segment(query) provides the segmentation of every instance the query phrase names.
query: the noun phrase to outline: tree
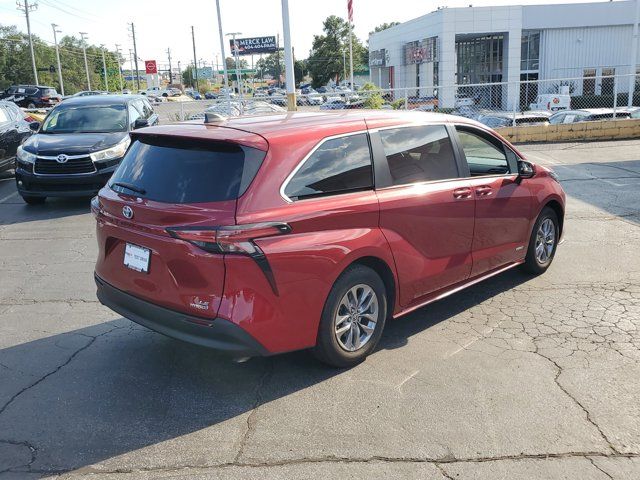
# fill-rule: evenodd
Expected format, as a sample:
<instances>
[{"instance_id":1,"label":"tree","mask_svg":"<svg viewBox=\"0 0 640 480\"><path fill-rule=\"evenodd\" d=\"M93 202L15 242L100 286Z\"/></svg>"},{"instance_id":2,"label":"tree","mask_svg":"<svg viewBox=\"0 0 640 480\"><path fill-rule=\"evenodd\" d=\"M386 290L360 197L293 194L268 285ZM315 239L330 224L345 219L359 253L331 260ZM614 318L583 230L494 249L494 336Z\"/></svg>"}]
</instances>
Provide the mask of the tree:
<instances>
[{"instance_id":1,"label":"tree","mask_svg":"<svg viewBox=\"0 0 640 480\"><path fill-rule=\"evenodd\" d=\"M312 47L307 63L309 71L313 79L313 85L317 87L326 84L332 79L344 79L345 65L348 77L349 65L349 30L347 22L338 16L329 16L323 23L324 35L314 35ZM352 34L354 71L362 67L366 49L356 36ZM346 65L342 60L346 57ZM343 52L347 53L344 57Z\"/></svg>"},{"instance_id":2,"label":"tree","mask_svg":"<svg viewBox=\"0 0 640 480\"><path fill-rule=\"evenodd\" d=\"M278 51L270 54L264 57L259 59L256 63L256 68L261 71L262 75L269 75L275 78L280 74L284 73L284 51Z\"/></svg>"},{"instance_id":3,"label":"tree","mask_svg":"<svg viewBox=\"0 0 640 480\"><path fill-rule=\"evenodd\" d=\"M235 73L230 71L235 70L236 66L236 63L234 58L232 57L228 57L225 59L227 68L230 72L228 73L236 75L235 74ZM237 57L239 58L238 64L238 68L243 69L249 68L248 67L248 61L241 57Z\"/></svg>"},{"instance_id":4,"label":"tree","mask_svg":"<svg viewBox=\"0 0 640 480\"><path fill-rule=\"evenodd\" d=\"M386 22L379 25L375 27L373 31L369 32L370 35L374 33L380 32L387 29L395 26L400 24L400 22L393 21L391 22Z\"/></svg>"},{"instance_id":5,"label":"tree","mask_svg":"<svg viewBox=\"0 0 640 480\"><path fill-rule=\"evenodd\" d=\"M0 26L0 90L14 84L25 84L34 83L32 64L27 35L19 31L16 26ZM81 40L72 36L66 36L59 40L59 46L63 80L65 88L65 94L71 94L88 88L84 63ZM50 85L60 90L57 69L57 63L54 46L46 43L37 36L33 35L34 52L40 85ZM102 57L102 50L94 45L87 45L87 60L92 89L104 89L104 79ZM105 57L107 67L109 91L119 90L119 70L122 59L118 59L115 52L107 51ZM52 66L54 71L48 71Z\"/></svg>"}]
</instances>

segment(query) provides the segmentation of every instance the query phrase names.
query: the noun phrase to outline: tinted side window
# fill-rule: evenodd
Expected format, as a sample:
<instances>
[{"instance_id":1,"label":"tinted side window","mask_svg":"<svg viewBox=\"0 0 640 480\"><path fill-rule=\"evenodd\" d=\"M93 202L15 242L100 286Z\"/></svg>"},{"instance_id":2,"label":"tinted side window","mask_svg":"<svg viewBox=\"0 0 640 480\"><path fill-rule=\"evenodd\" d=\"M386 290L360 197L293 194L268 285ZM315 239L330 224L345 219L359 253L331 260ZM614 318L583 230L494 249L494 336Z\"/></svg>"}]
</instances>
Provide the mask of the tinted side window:
<instances>
[{"instance_id":1,"label":"tinted side window","mask_svg":"<svg viewBox=\"0 0 640 480\"><path fill-rule=\"evenodd\" d=\"M429 181L451 179L459 176L451 142L444 125L437 126L422 126L406 127L383 130L379 132L394 185L398 185Z\"/></svg>"},{"instance_id":2,"label":"tinted side window","mask_svg":"<svg viewBox=\"0 0 640 480\"><path fill-rule=\"evenodd\" d=\"M458 129L458 134L470 171L470 176L496 175L509 173L510 171L506 155L503 147L481 133Z\"/></svg>"},{"instance_id":3,"label":"tinted side window","mask_svg":"<svg viewBox=\"0 0 640 480\"><path fill-rule=\"evenodd\" d=\"M342 193L373 188L373 180L371 156L368 141L366 134L357 134L328 140L318 147L291 179L285 188L284 194L293 200L308 197Z\"/></svg>"}]
</instances>

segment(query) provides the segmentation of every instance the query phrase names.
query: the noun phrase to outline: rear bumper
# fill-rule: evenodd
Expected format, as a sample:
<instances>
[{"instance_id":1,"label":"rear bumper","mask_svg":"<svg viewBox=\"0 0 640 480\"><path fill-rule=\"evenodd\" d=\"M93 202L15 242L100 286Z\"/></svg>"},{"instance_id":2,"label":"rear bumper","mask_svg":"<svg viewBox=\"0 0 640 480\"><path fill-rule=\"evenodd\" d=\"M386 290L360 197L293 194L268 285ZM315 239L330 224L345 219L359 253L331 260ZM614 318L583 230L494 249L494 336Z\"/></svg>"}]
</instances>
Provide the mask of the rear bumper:
<instances>
[{"instance_id":1,"label":"rear bumper","mask_svg":"<svg viewBox=\"0 0 640 480\"><path fill-rule=\"evenodd\" d=\"M165 308L140 299L112 286L94 274L97 287L97 297L101 303L128 319L133 321L150 329L179 340L211 348L241 357L250 356L263 356L271 354L259 342L243 329L228 320L217 318L212 321L189 315Z\"/></svg>"}]
</instances>

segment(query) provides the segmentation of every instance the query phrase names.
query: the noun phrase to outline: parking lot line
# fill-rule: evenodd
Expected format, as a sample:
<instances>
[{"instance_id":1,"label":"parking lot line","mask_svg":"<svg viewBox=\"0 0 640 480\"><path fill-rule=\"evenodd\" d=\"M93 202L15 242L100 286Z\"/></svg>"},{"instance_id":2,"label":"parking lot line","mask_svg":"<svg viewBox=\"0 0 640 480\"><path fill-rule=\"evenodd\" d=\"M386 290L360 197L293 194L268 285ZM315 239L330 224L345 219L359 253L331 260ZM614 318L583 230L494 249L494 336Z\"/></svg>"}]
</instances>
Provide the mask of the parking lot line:
<instances>
[{"instance_id":1,"label":"parking lot line","mask_svg":"<svg viewBox=\"0 0 640 480\"><path fill-rule=\"evenodd\" d=\"M16 191L14 191L14 192L6 196L1 199L0 200L0 204L5 202L5 201L10 199L11 198L15 196L17 196L18 192Z\"/></svg>"}]
</instances>

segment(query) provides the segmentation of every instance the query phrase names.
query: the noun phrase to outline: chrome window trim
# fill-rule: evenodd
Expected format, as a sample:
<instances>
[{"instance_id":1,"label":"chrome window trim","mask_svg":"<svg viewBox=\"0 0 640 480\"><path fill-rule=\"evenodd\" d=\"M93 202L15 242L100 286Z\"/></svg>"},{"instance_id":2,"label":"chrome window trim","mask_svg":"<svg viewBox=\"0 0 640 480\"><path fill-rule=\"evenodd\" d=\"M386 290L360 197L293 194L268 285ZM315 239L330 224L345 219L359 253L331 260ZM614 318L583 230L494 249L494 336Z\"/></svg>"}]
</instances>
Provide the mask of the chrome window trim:
<instances>
[{"instance_id":1,"label":"chrome window trim","mask_svg":"<svg viewBox=\"0 0 640 480\"><path fill-rule=\"evenodd\" d=\"M393 189L397 189L409 187L413 187L421 185L426 185L458 181L468 181L478 179L490 178L517 177L517 174L511 173L506 174L500 174L479 176L469 177L459 177L447 179L435 180L431 180L420 182L408 183L410 184L392 185L376 189L376 191L385 191Z\"/></svg>"},{"instance_id":2,"label":"chrome window trim","mask_svg":"<svg viewBox=\"0 0 640 480\"><path fill-rule=\"evenodd\" d=\"M292 199L285 194L285 190L291 180L298 172L315 152L326 142L332 140L340 138L347 137L359 134L363 134L367 135L371 130L364 129L363 130L333 135L321 139L296 166L285 179L280 188L279 192L282 198L288 203L295 203ZM322 197L325 198L329 196L342 195L348 193L357 193L355 192L345 192L341 193L337 192ZM373 160L370 147L369 145L370 161L371 159L372 177L373 177L374 160ZM376 184L372 185L370 190L374 190ZM296 201L300 201L305 199L295 200Z\"/></svg>"}]
</instances>

